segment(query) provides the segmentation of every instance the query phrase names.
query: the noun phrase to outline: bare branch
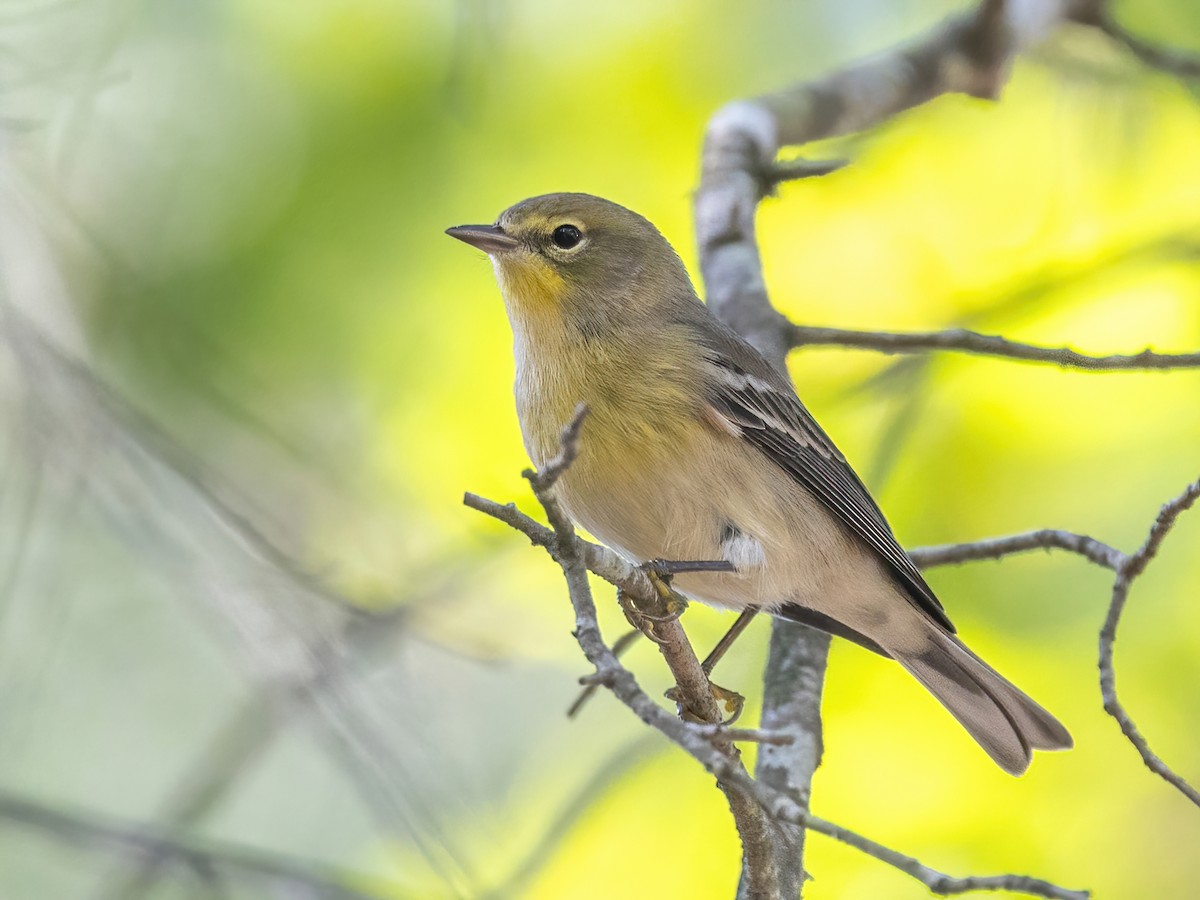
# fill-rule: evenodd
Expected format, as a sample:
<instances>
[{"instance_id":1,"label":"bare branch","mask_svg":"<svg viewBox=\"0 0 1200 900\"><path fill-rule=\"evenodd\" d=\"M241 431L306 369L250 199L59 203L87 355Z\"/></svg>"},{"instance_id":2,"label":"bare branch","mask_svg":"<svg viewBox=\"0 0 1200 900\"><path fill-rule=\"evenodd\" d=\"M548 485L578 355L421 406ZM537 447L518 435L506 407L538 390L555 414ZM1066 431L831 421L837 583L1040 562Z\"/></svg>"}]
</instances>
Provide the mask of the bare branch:
<instances>
[{"instance_id":1,"label":"bare branch","mask_svg":"<svg viewBox=\"0 0 1200 900\"><path fill-rule=\"evenodd\" d=\"M1057 900L1086 900L1090 895L1089 891L1067 889L1044 880L1018 875L954 877L926 866L916 859L893 850L868 838L810 814L797 817L807 828L853 847L917 879L933 893L944 896L955 895L976 891L1006 891Z\"/></svg>"},{"instance_id":2,"label":"bare branch","mask_svg":"<svg viewBox=\"0 0 1200 900\"><path fill-rule=\"evenodd\" d=\"M848 159L814 160L797 158L795 159L778 161L765 170L762 176L764 194L768 193L783 182L823 176L839 170L850 164Z\"/></svg>"},{"instance_id":3,"label":"bare branch","mask_svg":"<svg viewBox=\"0 0 1200 900\"><path fill-rule=\"evenodd\" d=\"M908 554L920 568L929 568L975 561L995 560L1036 549L1059 549L1077 554L1097 565L1116 571L1122 566L1127 558L1126 554L1093 537L1057 529L1040 529L1007 536L988 538L970 542L915 548ZM546 548L552 547L553 531L518 510L514 504L500 504L472 493L465 493L464 505L500 520L526 535L536 545ZM645 575L606 548L577 538L589 570L619 588ZM648 582L638 590L651 590Z\"/></svg>"},{"instance_id":4,"label":"bare branch","mask_svg":"<svg viewBox=\"0 0 1200 900\"><path fill-rule=\"evenodd\" d=\"M1200 806L1200 793L1154 754L1117 698L1112 658L1116 629L1132 583L1146 569L1179 516L1200 498L1200 479L1163 507L1143 546L1136 552L1128 555L1092 537L1062 530L1044 529L972 542L915 549L909 555L923 568L983 560L994 560L1035 549L1059 549L1078 554L1092 563L1117 572L1112 601L1101 639L1101 681L1106 711L1115 718L1148 767ZM1067 889L1039 879L1013 875L956 878L929 868L917 860L809 814L783 791L750 781L746 786L706 754L697 754L694 745L685 742L677 729L664 729L663 721L632 701L641 691L613 655L613 667L597 665L596 674L586 682L608 686L642 718L679 744L713 773L750 792L769 812L775 822L802 825L852 846L915 877L936 894L949 895L982 890L1007 890L1041 897L1074 899L1089 896L1086 892ZM651 589L643 572L625 563L608 549L574 537L574 543L587 568L621 588L639 591ZM556 545L554 532L520 512L513 504L502 505L473 494L465 494L464 504L503 521L553 553ZM719 736L732 741L757 741L765 745L762 751L794 742L795 734L783 731L730 729L712 725L691 725L690 735L707 739ZM628 678L634 691L614 689Z\"/></svg>"},{"instance_id":5,"label":"bare branch","mask_svg":"<svg viewBox=\"0 0 1200 900\"><path fill-rule=\"evenodd\" d=\"M654 589L644 572L624 560L608 548L584 540L576 536L575 541L579 551L583 556L586 568L609 583L635 596L648 599L653 595ZM499 520L525 535L535 545L548 550L554 556L556 538L554 531L521 512L514 503L501 504L468 491L463 498L464 505Z\"/></svg>"},{"instance_id":6,"label":"bare branch","mask_svg":"<svg viewBox=\"0 0 1200 900\"><path fill-rule=\"evenodd\" d=\"M1200 353L1164 354L1147 349L1135 354L1119 354L1100 356L1087 355L1066 347L1052 348L1012 341L1002 337L959 328L928 332L904 332L866 331L791 324L787 330L791 347L832 346L874 350L888 354L909 354L937 350L949 350L996 357L1053 364L1061 367L1101 371L1141 371L1200 367Z\"/></svg>"},{"instance_id":7,"label":"bare branch","mask_svg":"<svg viewBox=\"0 0 1200 900\"><path fill-rule=\"evenodd\" d=\"M1014 554L1036 549L1061 549L1080 555L1097 565L1116 571L1124 564L1127 556L1116 549L1092 537L1055 529L1042 529L1004 537L989 538L973 542L917 548L909 552L909 556L918 567L927 568L983 560L998 560Z\"/></svg>"},{"instance_id":8,"label":"bare branch","mask_svg":"<svg viewBox=\"0 0 1200 900\"><path fill-rule=\"evenodd\" d=\"M582 676L579 682L583 685L583 689L567 710L567 718L574 718L602 685L595 681L594 675ZM639 638L643 636L643 631L635 628L627 632L615 641L612 646L613 654L620 658L629 647Z\"/></svg>"},{"instance_id":9,"label":"bare branch","mask_svg":"<svg viewBox=\"0 0 1200 900\"><path fill-rule=\"evenodd\" d=\"M378 895L368 894L347 885L368 883L365 875L334 871L297 863L287 858L237 845L198 840L166 829L121 822L113 819L80 812L70 812L5 792L0 792L0 818L48 833L58 840L101 846L116 846L140 853L172 859L199 871L223 871L266 880L281 888L288 887L302 890L306 896L328 900L379 900Z\"/></svg>"},{"instance_id":10,"label":"bare branch","mask_svg":"<svg viewBox=\"0 0 1200 900\"><path fill-rule=\"evenodd\" d=\"M711 740L722 740L736 742L748 742L771 745L784 745L792 743L794 739L792 735L766 731L761 729L740 729L727 727L719 725L696 726L697 732Z\"/></svg>"},{"instance_id":11,"label":"bare branch","mask_svg":"<svg viewBox=\"0 0 1200 900\"><path fill-rule=\"evenodd\" d=\"M574 461L578 452L579 438L583 422L589 413L587 407L581 403L576 407L571 420L563 429L560 439L560 452L556 457L548 462L539 470L527 469L523 474L530 482L537 494L541 495L549 492Z\"/></svg>"},{"instance_id":12,"label":"bare branch","mask_svg":"<svg viewBox=\"0 0 1200 900\"><path fill-rule=\"evenodd\" d=\"M1100 634L1099 668L1101 689L1105 711L1117 721L1122 731L1138 752L1149 769L1172 785L1193 803L1200 807L1200 791L1176 773L1159 757L1153 752L1119 699L1116 687L1113 657L1117 630L1133 581L1143 573L1180 515L1192 506L1200 495L1200 479L1188 486L1183 493L1163 506L1146 540L1138 551L1126 558L1118 570L1106 619Z\"/></svg>"}]
</instances>

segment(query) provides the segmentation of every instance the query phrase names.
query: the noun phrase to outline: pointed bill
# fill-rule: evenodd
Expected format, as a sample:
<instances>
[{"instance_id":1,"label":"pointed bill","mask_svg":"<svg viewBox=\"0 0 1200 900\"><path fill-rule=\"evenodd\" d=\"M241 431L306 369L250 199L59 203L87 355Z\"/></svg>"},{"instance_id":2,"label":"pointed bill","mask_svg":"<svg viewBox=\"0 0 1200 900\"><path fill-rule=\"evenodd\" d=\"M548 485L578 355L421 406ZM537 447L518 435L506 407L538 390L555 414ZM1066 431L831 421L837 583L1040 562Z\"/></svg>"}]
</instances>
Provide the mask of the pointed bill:
<instances>
[{"instance_id":1,"label":"pointed bill","mask_svg":"<svg viewBox=\"0 0 1200 900\"><path fill-rule=\"evenodd\" d=\"M452 227L446 230L446 234L477 248L491 255L512 250L519 246L520 242L515 238L507 234L500 228L494 225L465 225Z\"/></svg>"}]
</instances>

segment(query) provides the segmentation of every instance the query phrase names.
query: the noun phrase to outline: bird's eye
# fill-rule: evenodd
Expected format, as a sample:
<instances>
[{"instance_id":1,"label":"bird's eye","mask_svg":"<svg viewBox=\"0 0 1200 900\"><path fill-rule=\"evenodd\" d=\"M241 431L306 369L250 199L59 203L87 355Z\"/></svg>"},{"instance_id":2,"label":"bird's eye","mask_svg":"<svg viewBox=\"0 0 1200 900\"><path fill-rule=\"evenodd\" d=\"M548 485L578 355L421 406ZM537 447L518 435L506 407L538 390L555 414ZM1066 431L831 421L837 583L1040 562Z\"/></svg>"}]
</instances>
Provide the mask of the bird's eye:
<instances>
[{"instance_id":1,"label":"bird's eye","mask_svg":"<svg viewBox=\"0 0 1200 900\"><path fill-rule=\"evenodd\" d=\"M557 227L551 235L551 239L555 246L561 249L570 249L578 245L582 239L583 235L579 228L573 225L565 224Z\"/></svg>"}]
</instances>

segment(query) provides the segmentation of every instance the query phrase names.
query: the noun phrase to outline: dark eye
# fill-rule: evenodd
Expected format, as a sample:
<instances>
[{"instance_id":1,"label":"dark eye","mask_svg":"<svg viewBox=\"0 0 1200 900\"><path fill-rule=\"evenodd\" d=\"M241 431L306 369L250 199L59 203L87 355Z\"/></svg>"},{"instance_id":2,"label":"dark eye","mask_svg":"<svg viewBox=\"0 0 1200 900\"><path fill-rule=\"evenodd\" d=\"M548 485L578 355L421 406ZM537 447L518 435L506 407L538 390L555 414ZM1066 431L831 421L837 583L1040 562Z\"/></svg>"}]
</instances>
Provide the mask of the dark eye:
<instances>
[{"instance_id":1,"label":"dark eye","mask_svg":"<svg viewBox=\"0 0 1200 900\"><path fill-rule=\"evenodd\" d=\"M557 227L551 235L551 239L555 246L561 249L570 249L579 244L583 237L582 231L574 225L565 224Z\"/></svg>"}]
</instances>

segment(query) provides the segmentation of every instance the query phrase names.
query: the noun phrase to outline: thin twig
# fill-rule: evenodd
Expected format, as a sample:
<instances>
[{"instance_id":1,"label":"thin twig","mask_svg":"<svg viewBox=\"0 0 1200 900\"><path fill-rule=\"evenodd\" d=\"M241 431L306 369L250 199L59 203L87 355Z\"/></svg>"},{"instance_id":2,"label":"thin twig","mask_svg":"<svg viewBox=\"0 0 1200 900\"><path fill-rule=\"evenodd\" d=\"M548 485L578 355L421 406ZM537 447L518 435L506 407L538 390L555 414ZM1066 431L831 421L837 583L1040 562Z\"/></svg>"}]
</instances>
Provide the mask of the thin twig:
<instances>
[{"instance_id":1,"label":"thin twig","mask_svg":"<svg viewBox=\"0 0 1200 900\"><path fill-rule=\"evenodd\" d=\"M526 469L523 474L530 482L537 494L547 494L571 465L577 457L581 429L589 411L585 404L579 403L576 408L570 421L563 429L560 438L560 450L557 456L542 466L540 470Z\"/></svg>"},{"instance_id":2,"label":"thin twig","mask_svg":"<svg viewBox=\"0 0 1200 900\"><path fill-rule=\"evenodd\" d=\"M1087 900L1090 896L1089 891L1067 889L1042 879L1016 875L954 877L928 867L915 858L898 852L870 839L808 813L797 818L805 827L859 850L911 876L923 884L933 893L943 896L955 895L976 891L1006 891L1057 900Z\"/></svg>"},{"instance_id":3,"label":"thin twig","mask_svg":"<svg viewBox=\"0 0 1200 900\"><path fill-rule=\"evenodd\" d=\"M797 158L795 159L778 161L766 169L762 176L764 193L768 193L783 182L824 176L837 171L849 165L849 160L843 159L815 160Z\"/></svg>"},{"instance_id":4,"label":"thin twig","mask_svg":"<svg viewBox=\"0 0 1200 900\"><path fill-rule=\"evenodd\" d=\"M1200 367L1200 352L1174 354L1160 353L1147 349L1135 354L1088 355L1067 347L1051 348L1013 341L1006 338L958 328L927 332L904 332L870 331L789 324L788 339L790 347L834 346L873 350L888 354L909 354L937 350L945 350L1057 365L1061 367L1106 372L1160 370Z\"/></svg>"},{"instance_id":5,"label":"thin twig","mask_svg":"<svg viewBox=\"0 0 1200 900\"><path fill-rule=\"evenodd\" d=\"M287 858L237 845L199 840L167 829L123 822L89 813L64 810L7 792L0 792L0 818L45 832L60 840L90 844L116 846L144 854L170 858L200 871L228 871L244 877L262 878L275 883L282 890L288 885L299 895L330 900L379 900L379 896L348 887L352 883L367 884L366 875L329 870L295 862Z\"/></svg>"},{"instance_id":6,"label":"thin twig","mask_svg":"<svg viewBox=\"0 0 1200 900\"><path fill-rule=\"evenodd\" d=\"M1090 536L1054 529L1042 529L1009 536L984 539L971 542L918 548L909 552L909 556L917 566L924 569L973 561L1001 559L1011 555L1037 549L1061 549L1080 555L1097 565L1116 571L1127 560L1124 553Z\"/></svg>"},{"instance_id":7,"label":"thin twig","mask_svg":"<svg viewBox=\"0 0 1200 900\"><path fill-rule=\"evenodd\" d=\"M1200 479L1188 486L1184 492L1163 506L1146 540L1138 551L1126 558L1118 570L1105 622L1100 634L1099 664L1101 690L1105 711L1117 721L1123 733L1138 752L1147 767L1177 789L1195 805L1200 806L1200 792L1187 781L1176 773L1158 756L1154 753L1119 699L1116 686L1113 656L1117 630L1132 584L1145 570L1181 514L1192 506L1200 495Z\"/></svg>"},{"instance_id":8,"label":"thin twig","mask_svg":"<svg viewBox=\"0 0 1200 900\"><path fill-rule=\"evenodd\" d=\"M784 745L792 743L794 739L792 735L758 729L741 729L709 724L694 726L698 733L711 740L721 740L735 742L747 742L772 745Z\"/></svg>"},{"instance_id":9,"label":"thin twig","mask_svg":"<svg viewBox=\"0 0 1200 900\"><path fill-rule=\"evenodd\" d=\"M601 685L596 681L593 673L580 679L583 689L568 709L566 714L568 718L575 718L589 700L595 695ZM613 653L619 658L644 634L640 629L634 628L624 634L615 641L612 646Z\"/></svg>"}]
</instances>

